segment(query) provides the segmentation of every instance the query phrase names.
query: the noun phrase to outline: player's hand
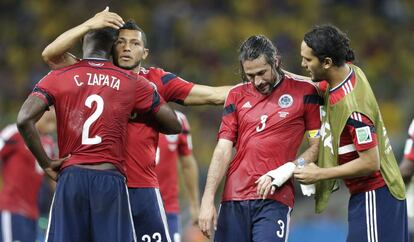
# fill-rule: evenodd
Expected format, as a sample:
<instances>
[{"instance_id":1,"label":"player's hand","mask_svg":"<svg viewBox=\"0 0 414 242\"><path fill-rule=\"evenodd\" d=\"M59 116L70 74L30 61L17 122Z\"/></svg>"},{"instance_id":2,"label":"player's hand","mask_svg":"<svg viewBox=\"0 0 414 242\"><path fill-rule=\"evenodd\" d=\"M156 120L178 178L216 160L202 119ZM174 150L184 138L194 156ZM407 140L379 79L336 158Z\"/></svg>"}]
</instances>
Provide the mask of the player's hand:
<instances>
[{"instance_id":1,"label":"player's hand","mask_svg":"<svg viewBox=\"0 0 414 242\"><path fill-rule=\"evenodd\" d=\"M257 194L263 197L261 198L264 199L268 196L269 192L270 192L271 195L273 195L276 189L276 185L272 185L272 178L268 175L266 174L262 176L259 179L255 181L255 184L257 184Z\"/></svg>"},{"instance_id":2,"label":"player's hand","mask_svg":"<svg viewBox=\"0 0 414 242\"><path fill-rule=\"evenodd\" d=\"M44 168L45 173L52 179L55 181L57 181L58 173L59 170L64 161L70 158L70 155L67 156L63 158L52 160L48 163L50 164L49 167Z\"/></svg>"},{"instance_id":3,"label":"player's hand","mask_svg":"<svg viewBox=\"0 0 414 242\"><path fill-rule=\"evenodd\" d=\"M302 168L296 168L293 173L296 180L297 179L300 183L305 184L313 184L319 181L320 179L320 173L322 169L317 166L317 165L313 163L310 163L308 164Z\"/></svg>"},{"instance_id":4,"label":"player's hand","mask_svg":"<svg viewBox=\"0 0 414 242\"><path fill-rule=\"evenodd\" d=\"M214 230L216 230L217 224L217 216L216 209L213 202L209 203L202 202L200 210L200 216L199 214L198 224L200 229L204 235L205 236L209 239L212 237L213 231L213 227L214 225Z\"/></svg>"},{"instance_id":5,"label":"player's hand","mask_svg":"<svg viewBox=\"0 0 414 242\"><path fill-rule=\"evenodd\" d=\"M98 29L102 28L109 27L116 29L118 29L122 27L125 23L122 18L117 14L113 12L109 12L109 7L106 7L103 11L99 12L93 17L87 20L84 24L86 26L90 29L92 30L94 29Z\"/></svg>"}]
</instances>

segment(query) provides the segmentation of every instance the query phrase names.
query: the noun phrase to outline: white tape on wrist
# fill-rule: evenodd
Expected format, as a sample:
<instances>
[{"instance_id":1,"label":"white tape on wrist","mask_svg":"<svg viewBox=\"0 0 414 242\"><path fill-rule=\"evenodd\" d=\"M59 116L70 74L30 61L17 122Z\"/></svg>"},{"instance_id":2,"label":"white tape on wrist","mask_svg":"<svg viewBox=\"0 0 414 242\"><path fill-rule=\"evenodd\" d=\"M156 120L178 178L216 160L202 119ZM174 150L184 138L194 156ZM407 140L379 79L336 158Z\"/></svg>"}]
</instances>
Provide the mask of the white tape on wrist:
<instances>
[{"instance_id":1,"label":"white tape on wrist","mask_svg":"<svg viewBox=\"0 0 414 242\"><path fill-rule=\"evenodd\" d=\"M293 162L288 162L283 165L277 168L266 173L266 175L267 175L273 178L272 185L275 185L279 187L283 185L293 174L293 172L296 166Z\"/></svg>"}]
</instances>

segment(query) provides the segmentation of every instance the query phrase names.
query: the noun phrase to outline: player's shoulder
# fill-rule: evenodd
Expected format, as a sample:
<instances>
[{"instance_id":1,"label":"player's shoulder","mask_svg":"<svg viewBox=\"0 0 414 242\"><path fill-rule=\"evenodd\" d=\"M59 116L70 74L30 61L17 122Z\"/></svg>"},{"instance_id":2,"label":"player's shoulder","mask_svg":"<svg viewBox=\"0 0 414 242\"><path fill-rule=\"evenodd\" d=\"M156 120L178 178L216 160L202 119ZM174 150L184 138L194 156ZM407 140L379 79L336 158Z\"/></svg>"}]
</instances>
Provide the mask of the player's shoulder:
<instances>
[{"instance_id":1,"label":"player's shoulder","mask_svg":"<svg viewBox=\"0 0 414 242\"><path fill-rule=\"evenodd\" d=\"M237 84L231 88L230 87L229 94L240 94L244 93L248 91L252 88L252 84L249 82L244 82Z\"/></svg>"},{"instance_id":2,"label":"player's shoulder","mask_svg":"<svg viewBox=\"0 0 414 242\"><path fill-rule=\"evenodd\" d=\"M7 125L3 130L1 130L0 134L0 138L3 140L8 140L15 135L18 135L18 129L16 124L9 124L11 125Z\"/></svg>"},{"instance_id":3,"label":"player's shoulder","mask_svg":"<svg viewBox=\"0 0 414 242\"><path fill-rule=\"evenodd\" d=\"M320 94L320 91L317 84L312 81L309 77L303 76L288 72L285 72L284 76L285 80L291 83L295 86L295 89L299 91L311 92L315 93Z\"/></svg>"}]
</instances>

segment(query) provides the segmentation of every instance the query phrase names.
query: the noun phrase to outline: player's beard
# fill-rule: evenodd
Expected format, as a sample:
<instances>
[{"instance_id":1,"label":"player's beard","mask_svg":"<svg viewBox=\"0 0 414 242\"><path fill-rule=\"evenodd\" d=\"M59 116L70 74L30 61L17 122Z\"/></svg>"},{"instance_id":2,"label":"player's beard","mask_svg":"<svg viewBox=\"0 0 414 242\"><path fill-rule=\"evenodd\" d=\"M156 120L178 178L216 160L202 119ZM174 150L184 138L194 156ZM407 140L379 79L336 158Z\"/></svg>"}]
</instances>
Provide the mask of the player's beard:
<instances>
[{"instance_id":1,"label":"player's beard","mask_svg":"<svg viewBox=\"0 0 414 242\"><path fill-rule=\"evenodd\" d=\"M137 60L136 62L130 65L121 65L118 61L114 61L115 65L123 69L130 70L132 70L139 66L140 66L140 60Z\"/></svg>"}]
</instances>

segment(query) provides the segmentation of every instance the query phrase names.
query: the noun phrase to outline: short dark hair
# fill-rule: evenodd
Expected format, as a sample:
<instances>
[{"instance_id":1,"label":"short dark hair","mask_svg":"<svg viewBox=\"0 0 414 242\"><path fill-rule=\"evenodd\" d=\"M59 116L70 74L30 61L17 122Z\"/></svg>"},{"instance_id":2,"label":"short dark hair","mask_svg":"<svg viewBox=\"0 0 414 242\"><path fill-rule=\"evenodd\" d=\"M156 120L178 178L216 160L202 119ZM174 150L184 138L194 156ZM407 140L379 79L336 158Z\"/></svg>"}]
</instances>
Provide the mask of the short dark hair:
<instances>
[{"instance_id":1,"label":"short dark hair","mask_svg":"<svg viewBox=\"0 0 414 242\"><path fill-rule=\"evenodd\" d=\"M115 29L108 27L104 28L89 31L84 37L84 41L89 41L87 42L93 45L94 52L95 51L104 51L110 53L113 45L118 35L118 31Z\"/></svg>"},{"instance_id":2,"label":"short dark hair","mask_svg":"<svg viewBox=\"0 0 414 242\"><path fill-rule=\"evenodd\" d=\"M355 56L353 51L349 45L350 41L347 35L340 30L336 27L327 23L326 25L322 25L313 27L310 31L306 33L304 37L304 41L312 50L315 56L322 62L326 57L331 58L335 66L340 66L347 62L355 60Z\"/></svg>"},{"instance_id":3,"label":"short dark hair","mask_svg":"<svg viewBox=\"0 0 414 242\"><path fill-rule=\"evenodd\" d=\"M143 43L145 48L147 47L147 40L145 32L138 26L134 20L131 19L126 22L125 23L120 29L121 31L122 29L129 30L135 30L141 32L142 36Z\"/></svg>"},{"instance_id":4,"label":"short dark hair","mask_svg":"<svg viewBox=\"0 0 414 242\"><path fill-rule=\"evenodd\" d=\"M253 60L258 58L261 56L265 57L267 63L272 66L272 70L281 74L282 73L280 65L281 63L281 57L278 50L271 40L266 37L262 35L255 35L250 37L245 41L244 41L240 47L239 54L239 59L241 67L241 77L244 82L248 82L243 66L243 62L247 60Z\"/></svg>"}]
</instances>

